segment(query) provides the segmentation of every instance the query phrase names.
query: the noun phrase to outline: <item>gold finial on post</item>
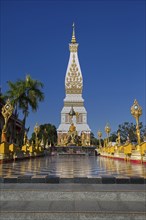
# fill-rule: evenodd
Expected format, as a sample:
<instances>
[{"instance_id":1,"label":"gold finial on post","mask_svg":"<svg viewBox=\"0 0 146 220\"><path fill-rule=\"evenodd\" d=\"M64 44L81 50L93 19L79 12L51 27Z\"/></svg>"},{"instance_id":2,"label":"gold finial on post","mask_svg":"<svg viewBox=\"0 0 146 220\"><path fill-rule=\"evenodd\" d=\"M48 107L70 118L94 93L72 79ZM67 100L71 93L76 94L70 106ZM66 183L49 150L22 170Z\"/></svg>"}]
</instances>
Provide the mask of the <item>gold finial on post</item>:
<instances>
[{"instance_id":1,"label":"gold finial on post","mask_svg":"<svg viewBox=\"0 0 146 220\"><path fill-rule=\"evenodd\" d=\"M121 141L120 130L117 131L117 135L116 142L119 147L121 145Z\"/></svg>"},{"instance_id":2,"label":"gold finial on post","mask_svg":"<svg viewBox=\"0 0 146 220\"><path fill-rule=\"evenodd\" d=\"M75 30L75 24L73 22L72 28L73 26L72 38L71 43L76 43Z\"/></svg>"},{"instance_id":3,"label":"gold finial on post","mask_svg":"<svg viewBox=\"0 0 146 220\"><path fill-rule=\"evenodd\" d=\"M2 131L1 142L6 142L7 140L6 136L7 130L8 121L11 116L13 112L14 107L12 106L9 99L5 102L7 103L2 107L2 112L1 112L4 118L4 125Z\"/></svg>"},{"instance_id":4,"label":"gold finial on post","mask_svg":"<svg viewBox=\"0 0 146 220\"><path fill-rule=\"evenodd\" d=\"M140 135L139 122L139 118L142 114L142 109L140 105L139 107L139 105L136 99L135 98L134 103L131 108L131 113L136 120L136 131L138 142L139 145L141 141L140 140Z\"/></svg>"},{"instance_id":5,"label":"gold finial on post","mask_svg":"<svg viewBox=\"0 0 146 220\"><path fill-rule=\"evenodd\" d=\"M107 135L107 146L109 143L109 135L111 131L111 129L108 123L107 123L105 127L105 131Z\"/></svg>"},{"instance_id":6,"label":"gold finial on post","mask_svg":"<svg viewBox=\"0 0 146 220\"><path fill-rule=\"evenodd\" d=\"M102 147L101 142L102 132L99 130L97 133L97 135L99 139L99 147Z\"/></svg>"}]
</instances>

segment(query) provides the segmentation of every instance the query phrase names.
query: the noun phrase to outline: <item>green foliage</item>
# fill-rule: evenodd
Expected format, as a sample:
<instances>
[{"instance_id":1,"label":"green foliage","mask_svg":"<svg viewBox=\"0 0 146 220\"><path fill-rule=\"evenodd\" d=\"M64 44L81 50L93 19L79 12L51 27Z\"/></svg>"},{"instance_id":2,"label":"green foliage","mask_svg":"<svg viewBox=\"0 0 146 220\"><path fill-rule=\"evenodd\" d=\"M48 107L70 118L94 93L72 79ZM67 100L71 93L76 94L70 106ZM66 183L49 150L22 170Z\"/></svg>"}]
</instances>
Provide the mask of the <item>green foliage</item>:
<instances>
[{"instance_id":1,"label":"green foliage","mask_svg":"<svg viewBox=\"0 0 146 220\"><path fill-rule=\"evenodd\" d=\"M38 135L39 140L42 140L43 138L44 146L45 146L47 142L49 142L47 143L52 145L50 146L52 146L56 145L57 141L57 131L55 126L51 124L42 124L44 125L40 125L40 131ZM32 133L31 141L34 141L35 143L35 133Z\"/></svg>"},{"instance_id":2,"label":"green foliage","mask_svg":"<svg viewBox=\"0 0 146 220\"><path fill-rule=\"evenodd\" d=\"M91 145L95 145L95 146L99 145L99 140L96 138L95 138L93 133L91 131L90 138L90 143Z\"/></svg>"},{"instance_id":3,"label":"green foliage","mask_svg":"<svg viewBox=\"0 0 146 220\"><path fill-rule=\"evenodd\" d=\"M24 117L23 122L24 120L24 125L25 127L26 117L27 117L29 113L29 109L33 110L31 111L36 111L38 108L38 104L39 102L44 100L44 95L42 91L40 90L43 88L43 84L40 82L36 80L33 80L30 75L27 75L25 80L20 80L20 79L15 82L8 81L9 90L6 92L5 97L10 99L11 103L12 103L16 110L19 109L23 111Z\"/></svg>"},{"instance_id":4,"label":"green foliage","mask_svg":"<svg viewBox=\"0 0 146 220\"><path fill-rule=\"evenodd\" d=\"M109 141L112 142L116 142L116 140L118 136L117 135L115 131L113 134L112 132L109 138Z\"/></svg>"},{"instance_id":5,"label":"green foliage","mask_svg":"<svg viewBox=\"0 0 146 220\"><path fill-rule=\"evenodd\" d=\"M41 89L43 88L43 84L40 82L36 80L33 80L30 75L27 75L25 80L22 80L20 79L15 82L8 81L9 90L4 95L2 98L5 100L9 98L11 102L15 109L15 115L18 116L17 111L18 109L22 110L23 116L24 114L23 123L23 127L20 136L21 143L23 142L23 138L25 129L26 119L29 113L29 110L36 111L38 108L38 104L39 102L44 100L44 94ZM15 128L14 126L13 139L15 136Z\"/></svg>"},{"instance_id":6,"label":"green foliage","mask_svg":"<svg viewBox=\"0 0 146 220\"><path fill-rule=\"evenodd\" d=\"M126 141L128 137L131 142L137 142L136 127L136 125L132 123L127 122L123 122L125 123L119 125L118 130L119 132L120 130L121 141L122 143L126 142ZM140 122L139 125L141 137L141 140L143 140L144 136L146 133L146 127L143 126L142 122Z\"/></svg>"}]
</instances>

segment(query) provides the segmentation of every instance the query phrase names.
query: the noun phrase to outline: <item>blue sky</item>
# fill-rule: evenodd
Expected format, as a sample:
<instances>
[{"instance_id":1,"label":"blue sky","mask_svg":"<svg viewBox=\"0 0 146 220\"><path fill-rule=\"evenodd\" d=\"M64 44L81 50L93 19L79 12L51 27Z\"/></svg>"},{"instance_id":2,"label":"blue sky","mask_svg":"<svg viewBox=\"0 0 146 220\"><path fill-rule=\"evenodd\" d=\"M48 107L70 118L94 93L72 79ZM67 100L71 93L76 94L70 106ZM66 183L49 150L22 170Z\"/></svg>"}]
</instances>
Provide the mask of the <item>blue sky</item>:
<instances>
[{"instance_id":1,"label":"blue sky","mask_svg":"<svg viewBox=\"0 0 146 220\"><path fill-rule=\"evenodd\" d=\"M69 52L68 45L71 39L72 31L72 23L75 22L76 28L76 38L79 45L78 54L84 82L83 97L85 100L85 106L88 113L88 123L96 137L97 129L102 130L104 136L104 127L109 121L112 131L117 131L118 125L126 121L136 123L130 113L130 108L136 98L143 109L143 114L140 119L144 124L145 118L145 26L145 1L117 1L34 1L20 1L6 1L1 1L1 54L0 83L4 93L7 89L7 80L15 81L19 78L23 79L28 72L34 79L41 80L44 84L45 101L39 105L37 113L30 113L27 122L27 126L30 126L31 133L36 122L40 124L47 123L51 123L58 127L60 120L60 113L63 106L63 100L65 96L65 91L64 80L69 57Z\"/></svg>"}]
</instances>

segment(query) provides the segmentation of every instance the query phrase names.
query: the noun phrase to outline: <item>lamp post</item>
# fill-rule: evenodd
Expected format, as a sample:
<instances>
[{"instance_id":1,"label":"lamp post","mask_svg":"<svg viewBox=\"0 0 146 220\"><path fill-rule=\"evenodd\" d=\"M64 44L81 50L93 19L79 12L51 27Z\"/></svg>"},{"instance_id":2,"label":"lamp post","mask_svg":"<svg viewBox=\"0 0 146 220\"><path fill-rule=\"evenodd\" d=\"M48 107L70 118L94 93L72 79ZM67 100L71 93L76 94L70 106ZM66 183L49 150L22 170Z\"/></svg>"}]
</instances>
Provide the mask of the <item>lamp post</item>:
<instances>
[{"instance_id":1,"label":"lamp post","mask_svg":"<svg viewBox=\"0 0 146 220\"><path fill-rule=\"evenodd\" d=\"M108 123L107 123L105 127L105 131L107 135L107 146L109 142L109 136L111 129Z\"/></svg>"},{"instance_id":2,"label":"lamp post","mask_svg":"<svg viewBox=\"0 0 146 220\"><path fill-rule=\"evenodd\" d=\"M139 122L139 118L142 114L142 109L140 105L139 107L139 105L136 99L135 98L134 103L131 108L131 112L132 116L136 119L136 131L138 143L139 145L141 141L140 140L140 135Z\"/></svg>"},{"instance_id":3,"label":"lamp post","mask_svg":"<svg viewBox=\"0 0 146 220\"><path fill-rule=\"evenodd\" d=\"M101 147L101 142L102 132L99 130L97 133L97 135L99 139L99 147Z\"/></svg>"}]
</instances>

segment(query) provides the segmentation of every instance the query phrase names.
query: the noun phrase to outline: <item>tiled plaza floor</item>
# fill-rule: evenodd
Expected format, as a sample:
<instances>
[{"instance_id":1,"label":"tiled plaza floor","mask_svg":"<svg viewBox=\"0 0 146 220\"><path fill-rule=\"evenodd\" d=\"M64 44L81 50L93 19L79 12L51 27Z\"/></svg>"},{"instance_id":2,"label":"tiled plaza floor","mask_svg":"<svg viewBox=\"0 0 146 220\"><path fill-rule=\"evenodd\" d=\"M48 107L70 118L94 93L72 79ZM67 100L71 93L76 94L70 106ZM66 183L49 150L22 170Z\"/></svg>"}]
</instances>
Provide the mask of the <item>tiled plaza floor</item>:
<instances>
[{"instance_id":1,"label":"tiled plaza floor","mask_svg":"<svg viewBox=\"0 0 146 220\"><path fill-rule=\"evenodd\" d=\"M94 177L102 175L125 176L132 177L130 176L146 177L146 165L130 163L131 162L120 161L107 158L98 157L90 156L64 156L49 156L26 160L14 162L12 163L0 164L0 176L5 177L3 176L22 175L48 175L57 176L61 178L87 177Z\"/></svg>"}]
</instances>

